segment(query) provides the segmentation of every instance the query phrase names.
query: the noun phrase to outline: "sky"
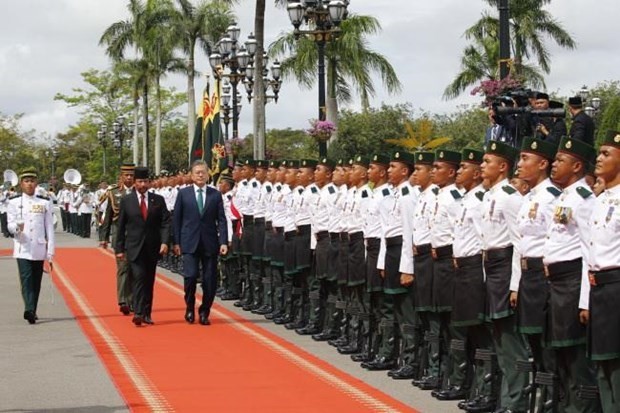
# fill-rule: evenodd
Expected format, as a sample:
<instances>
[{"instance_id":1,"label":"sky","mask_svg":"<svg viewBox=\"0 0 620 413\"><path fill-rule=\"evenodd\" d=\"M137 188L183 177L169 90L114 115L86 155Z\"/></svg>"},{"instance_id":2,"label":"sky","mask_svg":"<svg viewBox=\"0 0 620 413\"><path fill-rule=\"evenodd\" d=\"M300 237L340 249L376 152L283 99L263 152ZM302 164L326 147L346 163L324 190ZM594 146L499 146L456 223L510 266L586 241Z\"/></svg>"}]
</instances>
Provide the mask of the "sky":
<instances>
[{"instance_id":1,"label":"sky","mask_svg":"<svg viewBox=\"0 0 620 413\"><path fill-rule=\"evenodd\" d=\"M104 30L113 23L128 18L127 0L0 0L0 111L3 115L24 114L21 124L22 130L34 130L35 137L49 137L65 131L79 120L78 111L52 99L56 93L70 94L73 88L85 87L80 73L92 68L103 70L110 68L110 63L98 41ZM438 113L448 113L456 110L459 105L476 103L481 100L466 92L456 99L446 101L442 99L443 91L459 70L461 53L467 43L462 33L477 20L488 7L483 0L436 0L430 1L408 0L351 0L349 10L353 13L377 17L383 31L368 39L370 48L382 54L390 61L402 83L402 92L396 95L387 94L377 77L375 83L376 95L371 100L371 106L409 102L413 108ZM552 71L546 78L547 90L566 96L575 94L583 85L594 87L597 83L620 78L620 44L616 30L620 9L619 0L555 0L547 8L577 42L577 50L563 50L549 42ZM292 80L283 84L278 103L267 104L267 128L307 128L309 119L317 117L318 89L302 89ZM267 0L265 40L268 45L280 34L292 29L285 9L274 8L273 1ZM254 1L240 0L235 9L243 42L254 28ZM250 106L245 98L239 126L241 137L252 132L252 119ZM184 92L187 83L183 76L168 76L162 83ZM197 71L210 72L207 57L197 56ZM204 79L197 78L195 86L198 93L204 86ZM346 108L359 110L359 102L355 102Z\"/></svg>"}]
</instances>

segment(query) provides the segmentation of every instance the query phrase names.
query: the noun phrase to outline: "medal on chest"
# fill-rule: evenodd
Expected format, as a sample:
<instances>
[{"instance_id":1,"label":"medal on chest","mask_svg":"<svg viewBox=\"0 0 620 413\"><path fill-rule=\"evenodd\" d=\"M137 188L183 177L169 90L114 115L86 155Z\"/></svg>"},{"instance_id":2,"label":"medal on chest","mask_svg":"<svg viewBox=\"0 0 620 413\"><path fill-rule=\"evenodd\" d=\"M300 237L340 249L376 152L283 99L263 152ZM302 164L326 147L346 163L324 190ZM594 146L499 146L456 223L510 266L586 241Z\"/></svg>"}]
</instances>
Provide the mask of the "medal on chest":
<instances>
[{"instance_id":1,"label":"medal on chest","mask_svg":"<svg viewBox=\"0 0 620 413\"><path fill-rule=\"evenodd\" d=\"M530 208L528 213L528 217L532 220L536 219L537 213L539 207L539 203L537 202L535 202L530 204Z\"/></svg>"},{"instance_id":2,"label":"medal on chest","mask_svg":"<svg viewBox=\"0 0 620 413\"><path fill-rule=\"evenodd\" d=\"M613 205L609 207L606 217L606 223L609 223L611 220L613 216L614 210L615 212L615 208Z\"/></svg>"},{"instance_id":3,"label":"medal on chest","mask_svg":"<svg viewBox=\"0 0 620 413\"><path fill-rule=\"evenodd\" d=\"M568 224L572 216L572 209L569 207L556 206L554 213L554 222L561 224Z\"/></svg>"}]
</instances>

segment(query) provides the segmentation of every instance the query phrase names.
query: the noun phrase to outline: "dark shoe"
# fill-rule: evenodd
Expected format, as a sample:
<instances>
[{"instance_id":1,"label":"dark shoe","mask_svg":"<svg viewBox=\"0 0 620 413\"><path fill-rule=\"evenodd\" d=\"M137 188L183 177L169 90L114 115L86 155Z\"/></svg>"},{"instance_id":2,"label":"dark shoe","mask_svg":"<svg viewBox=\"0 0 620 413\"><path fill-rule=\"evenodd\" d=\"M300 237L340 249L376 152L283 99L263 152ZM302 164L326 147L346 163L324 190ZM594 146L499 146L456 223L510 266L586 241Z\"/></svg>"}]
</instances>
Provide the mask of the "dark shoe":
<instances>
[{"instance_id":1,"label":"dark shoe","mask_svg":"<svg viewBox=\"0 0 620 413\"><path fill-rule=\"evenodd\" d=\"M415 368L408 364L403 365L403 366L396 370L391 371L390 377L396 380L400 380L411 379L415 376Z\"/></svg>"},{"instance_id":2,"label":"dark shoe","mask_svg":"<svg viewBox=\"0 0 620 413\"><path fill-rule=\"evenodd\" d=\"M368 370L373 371L390 370L396 366L396 360L391 359L383 357L379 357L367 362L363 362L360 366Z\"/></svg>"},{"instance_id":3,"label":"dark shoe","mask_svg":"<svg viewBox=\"0 0 620 413\"><path fill-rule=\"evenodd\" d=\"M224 301L235 300L239 300L240 296L238 294L230 293L232 292L227 292L220 297L220 299Z\"/></svg>"},{"instance_id":4,"label":"dark shoe","mask_svg":"<svg viewBox=\"0 0 620 413\"><path fill-rule=\"evenodd\" d=\"M346 355L351 354L355 354L360 352L360 350L358 346L354 344L347 344L349 345L337 347L337 351L341 354L345 354Z\"/></svg>"},{"instance_id":5,"label":"dark shoe","mask_svg":"<svg viewBox=\"0 0 620 413\"><path fill-rule=\"evenodd\" d=\"M351 355L351 357L352 361L357 362L367 362L372 360L372 355L367 352L361 352L363 353L355 354Z\"/></svg>"},{"instance_id":6,"label":"dark shoe","mask_svg":"<svg viewBox=\"0 0 620 413\"><path fill-rule=\"evenodd\" d=\"M124 304L120 304L119 307L120 312L124 315L129 315L130 313L130 308L128 305Z\"/></svg>"},{"instance_id":7,"label":"dark shoe","mask_svg":"<svg viewBox=\"0 0 620 413\"><path fill-rule=\"evenodd\" d=\"M144 316L143 319L144 323L151 325L154 325L154 322L150 316Z\"/></svg>"},{"instance_id":8,"label":"dark shoe","mask_svg":"<svg viewBox=\"0 0 620 413\"><path fill-rule=\"evenodd\" d=\"M445 390L440 391L434 396L439 400L445 401L450 400L462 400L466 398L468 393L466 390L459 386L452 386Z\"/></svg>"},{"instance_id":9,"label":"dark shoe","mask_svg":"<svg viewBox=\"0 0 620 413\"><path fill-rule=\"evenodd\" d=\"M242 307L247 304L241 300L239 300L232 304L236 307Z\"/></svg>"},{"instance_id":10,"label":"dark shoe","mask_svg":"<svg viewBox=\"0 0 620 413\"><path fill-rule=\"evenodd\" d=\"M295 321L285 324L285 328L288 330L295 330L303 328L305 326L305 322L301 320L297 320L299 321Z\"/></svg>"},{"instance_id":11,"label":"dark shoe","mask_svg":"<svg viewBox=\"0 0 620 413\"><path fill-rule=\"evenodd\" d=\"M335 339L338 337L338 332L333 332L325 331L318 334L312 335L312 339L316 341L326 341L330 340Z\"/></svg>"},{"instance_id":12,"label":"dark shoe","mask_svg":"<svg viewBox=\"0 0 620 413\"><path fill-rule=\"evenodd\" d=\"M209 320L207 315L205 314L200 314L199 319L199 323L202 325L209 325L211 324Z\"/></svg>"},{"instance_id":13,"label":"dark shoe","mask_svg":"<svg viewBox=\"0 0 620 413\"><path fill-rule=\"evenodd\" d=\"M36 316L34 312L32 311L25 311L23 315L23 318L28 321L29 324L35 324L36 322Z\"/></svg>"},{"instance_id":14,"label":"dark shoe","mask_svg":"<svg viewBox=\"0 0 620 413\"><path fill-rule=\"evenodd\" d=\"M187 310L185 314L185 319L189 324L193 324L195 320L195 315L194 310Z\"/></svg>"},{"instance_id":15,"label":"dark shoe","mask_svg":"<svg viewBox=\"0 0 620 413\"><path fill-rule=\"evenodd\" d=\"M349 341L347 337L345 336L339 336L339 337L333 340L329 340L328 343L330 345L334 347L343 347L347 345L348 345Z\"/></svg>"},{"instance_id":16,"label":"dark shoe","mask_svg":"<svg viewBox=\"0 0 620 413\"><path fill-rule=\"evenodd\" d=\"M310 325L310 324L300 329L296 329L296 333L300 335L315 335L320 333L321 332L320 328L315 325Z\"/></svg>"},{"instance_id":17,"label":"dark shoe","mask_svg":"<svg viewBox=\"0 0 620 413\"><path fill-rule=\"evenodd\" d=\"M274 323L280 325L290 323L293 321L293 316L291 315L286 314L281 317L278 317L273 319Z\"/></svg>"},{"instance_id":18,"label":"dark shoe","mask_svg":"<svg viewBox=\"0 0 620 413\"><path fill-rule=\"evenodd\" d=\"M497 401L493 398L489 396L484 396L475 399L465 405L465 410L471 413L481 413L494 412L497 405Z\"/></svg>"},{"instance_id":19,"label":"dark shoe","mask_svg":"<svg viewBox=\"0 0 620 413\"><path fill-rule=\"evenodd\" d=\"M264 315L269 313L272 312L272 307L268 305L264 305L250 312L260 315Z\"/></svg>"},{"instance_id":20,"label":"dark shoe","mask_svg":"<svg viewBox=\"0 0 620 413\"><path fill-rule=\"evenodd\" d=\"M143 321L143 319L141 315L135 314L132 320L132 321L137 327L141 326Z\"/></svg>"},{"instance_id":21,"label":"dark shoe","mask_svg":"<svg viewBox=\"0 0 620 413\"><path fill-rule=\"evenodd\" d=\"M418 384L414 384L422 390L435 390L439 388L440 386L440 381L438 377L433 377L429 376L423 378L416 383Z\"/></svg>"}]
</instances>

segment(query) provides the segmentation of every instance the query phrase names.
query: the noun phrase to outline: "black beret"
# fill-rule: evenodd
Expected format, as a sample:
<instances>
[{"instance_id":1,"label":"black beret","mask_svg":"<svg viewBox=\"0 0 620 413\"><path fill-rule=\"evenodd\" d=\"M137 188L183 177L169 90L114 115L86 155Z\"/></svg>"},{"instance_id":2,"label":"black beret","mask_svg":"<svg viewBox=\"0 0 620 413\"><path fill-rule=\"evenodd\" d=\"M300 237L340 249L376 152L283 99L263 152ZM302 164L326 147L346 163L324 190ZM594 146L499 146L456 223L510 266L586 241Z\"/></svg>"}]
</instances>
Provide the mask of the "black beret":
<instances>
[{"instance_id":1,"label":"black beret","mask_svg":"<svg viewBox=\"0 0 620 413\"><path fill-rule=\"evenodd\" d=\"M367 168L369 166L369 162L370 162L368 158L362 155L356 155L353 160L353 164L362 166Z\"/></svg>"},{"instance_id":2,"label":"black beret","mask_svg":"<svg viewBox=\"0 0 620 413\"><path fill-rule=\"evenodd\" d=\"M444 162L453 164L457 166L461 163L461 154L460 152L445 150L437 150L435 154L435 162Z\"/></svg>"},{"instance_id":3,"label":"black beret","mask_svg":"<svg viewBox=\"0 0 620 413\"><path fill-rule=\"evenodd\" d=\"M602 145L606 145L613 146L619 148L620 148L620 131L610 130L609 130L605 138L601 144Z\"/></svg>"},{"instance_id":4,"label":"black beret","mask_svg":"<svg viewBox=\"0 0 620 413\"><path fill-rule=\"evenodd\" d=\"M255 162L255 166L258 168L267 168L269 164L270 163L266 160L256 160Z\"/></svg>"},{"instance_id":5,"label":"black beret","mask_svg":"<svg viewBox=\"0 0 620 413\"><path fill-rule=\"evenodd\" d=\"M389 166L390 159L388 156L376 153L371 155L370 162L371 163L379 164L385 166Z\"/></svg>"},{"instance_id":6,"label":"black beret","mask_svg":"<svg viewBox=\"0 0 620 413\"><path fill-rule=\"evenodd\" d=\"M556 145L546 141L529 137L525 137L523 141L521 152L526 152L533 153L542 157L550 161L554 161L557 150Z\"/></svg>"},{"instance_id":7,"label":"black beret","mask_svg":"<svg viewBox=\"0 0 620 413\"><path fill-rule=\"evenodd\" d=\"M307 159L302 159L300 162L300 167L305 168L314 168L316 167L318 163L317 160Z\"/></svg>"},{"instance_id":8,"label":"black beret","mask_svg":"<svg viewBox=\"0 0 620 413\"><path fill-rule=\"evenodd\" d=\"M432 165L435 160L435 153L431 152L425 152L421 151L419 152L415 152L414 155L415 159L415 163L419 164L428 165Z\"/></svg>"},{"instance_id":9,"label":"black beret","mask_svg":"<svg viewBox=\"0 0 620 413\"><path fill-rule=\"evenodd\" d=\"M492 154L503 158L507 160L512 164L514 164L519 153L518 150L507 144L498 141L490 140L487 145L485 153L488 154Z\"/></svg>"},{"instance_id":10,"label":"black beret","mask_svg":"<svg viewBox=\"0 0 620 413\"><path fill-rule=\"evenodd\" d=\"M573 156L578 158L588 163L594 163L596 156L596 151L594 147L580 140L577 140L569 137L565 137L561 139L559 146L558 152L566 153Z\"/></svg>"},{"instance_id":11,"label":"black beret","mask_svg":"<svg viewBox=\"0 0 620 413\"><path fill-rule=\"evenodd\" d=\"M414 155L408 152L404 151L396 151L392 156L391 161L404 163L405 164L412 166L415 164L415 159Z\"/></svg>"},{"instance_id":12,"label":"black beret","mask_svg":"<svg viewBox=\"0 0 620 413\"><path fill-rule=\"evenodd\" d=\"M336 166L335 165L334 161L324 157L324 158L319 159L318 164L318 165L322 165L332 169Z\"/></svg>"},{"instance_id":13,"label":"black beret","mask_svg":"<svg viewBox=\"0 0 620 413\"><path fill-rule=\"evenodd\" d=\"M462 152L462 162L465 162L477 164L481 164L483 159L484 152L477 150L469 148L464 148Z\"/></svg>"}]
</instances>

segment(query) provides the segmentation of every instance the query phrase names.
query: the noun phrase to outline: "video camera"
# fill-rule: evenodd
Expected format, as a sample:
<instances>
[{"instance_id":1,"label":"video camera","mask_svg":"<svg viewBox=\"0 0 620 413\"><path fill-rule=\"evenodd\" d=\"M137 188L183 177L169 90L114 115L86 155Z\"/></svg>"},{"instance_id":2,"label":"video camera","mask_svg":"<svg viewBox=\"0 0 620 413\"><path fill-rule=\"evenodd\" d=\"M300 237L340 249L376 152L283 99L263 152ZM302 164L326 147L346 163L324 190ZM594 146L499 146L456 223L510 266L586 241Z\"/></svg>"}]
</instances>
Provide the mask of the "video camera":
<instances>
[{"instance_id":1,"label":"video camera","mask_svg":"<svg viewBox=\"0 0 620 413\"><path fill-rule=\"evenodd\" d=\"M517 89L503 96L501 96L494 100L493 104L493 108L497 117L512 115L525 115L533 117L531 118L548 117L566 118L566 113L563 108L551 109L532 109L529 103L529 98L532 92L530 89Z\"/></svg>"}]
</instances>

